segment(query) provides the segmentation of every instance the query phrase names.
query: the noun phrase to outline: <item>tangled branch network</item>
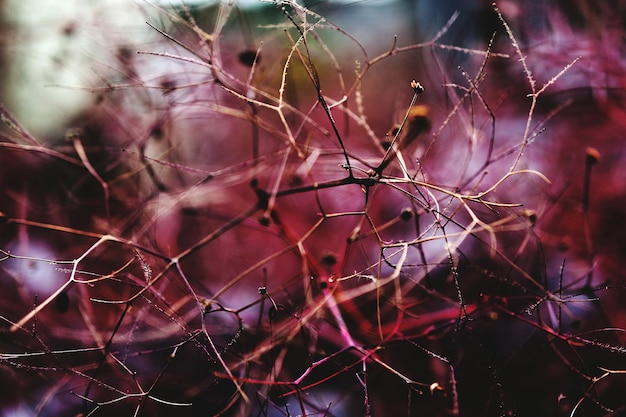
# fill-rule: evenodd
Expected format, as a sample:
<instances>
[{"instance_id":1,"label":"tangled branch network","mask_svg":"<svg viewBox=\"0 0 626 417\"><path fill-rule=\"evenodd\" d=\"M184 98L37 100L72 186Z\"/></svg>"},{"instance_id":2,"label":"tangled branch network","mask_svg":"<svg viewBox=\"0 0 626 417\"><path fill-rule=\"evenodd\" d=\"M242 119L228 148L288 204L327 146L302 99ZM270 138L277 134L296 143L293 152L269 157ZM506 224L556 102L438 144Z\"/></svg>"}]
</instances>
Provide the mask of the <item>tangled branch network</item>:
<instances>
[{"instance_id":1,"label":"tangled branch network","mask_svg":"<svg viewBox=\"0 0 626 417\"><path fill-rule=\"evenodd\" d=\"M617 74L606 71L606 86L588 74L606 70L594 52L594 35L567 23L567 14L555 6L542 10L555 27L545 30L512 0L475 9L491 33L459 41L467 17L457 11L431 33L409 34L398 21L399 34L379 42L361 41L340 22L344 8L306 7L294 1L267 1L249 8L231 1L205 6L142 6L142 43L112 38L87 72L97 75L85 86L55 84L55 89L87 96L86 104L57 132L36 134L7 106L2 107L0 239L0 322L1 415L122 415L353 416L618 415L624 382L624 276L617 260L624 254L623 233L609 224L623 225L625 183L615 167L625 151L616 135L623 90L611 84ZM580 46L554 58L552 32ZM360 4L364 21L381 10L412 7L399 1L391 6ZM84 29L79 19L61 33L69 39ZM625 26L600 28L605 37Z\"/></svg>"}]
</instances>

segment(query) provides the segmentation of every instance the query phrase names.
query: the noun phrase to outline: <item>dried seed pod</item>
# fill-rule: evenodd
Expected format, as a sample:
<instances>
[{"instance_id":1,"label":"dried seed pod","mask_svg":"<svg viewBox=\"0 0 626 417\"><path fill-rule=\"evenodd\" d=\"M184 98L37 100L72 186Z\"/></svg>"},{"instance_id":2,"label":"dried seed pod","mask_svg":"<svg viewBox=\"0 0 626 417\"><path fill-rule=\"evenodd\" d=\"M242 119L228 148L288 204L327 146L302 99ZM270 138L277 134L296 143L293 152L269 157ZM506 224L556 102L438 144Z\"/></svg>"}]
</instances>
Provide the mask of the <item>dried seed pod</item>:
<instances>
[{"instance_id":1,"label":"dried seed pod","mask_svg":"<svg viewBox=\"0 0 626 417\"><path fill-rule=\"evenodd\" d=\"M431 129L431 123L429 117L429 106L422 104L412 106L409 110L406 122L404 126L398 125L400 124L395 125L387 132L385 141L381 144L384 149L388 149L396 136L399 138L395 141L397 150L401 150L405 149L419 137L423 133L424 133Z\"/></svg>"}]
</instances>

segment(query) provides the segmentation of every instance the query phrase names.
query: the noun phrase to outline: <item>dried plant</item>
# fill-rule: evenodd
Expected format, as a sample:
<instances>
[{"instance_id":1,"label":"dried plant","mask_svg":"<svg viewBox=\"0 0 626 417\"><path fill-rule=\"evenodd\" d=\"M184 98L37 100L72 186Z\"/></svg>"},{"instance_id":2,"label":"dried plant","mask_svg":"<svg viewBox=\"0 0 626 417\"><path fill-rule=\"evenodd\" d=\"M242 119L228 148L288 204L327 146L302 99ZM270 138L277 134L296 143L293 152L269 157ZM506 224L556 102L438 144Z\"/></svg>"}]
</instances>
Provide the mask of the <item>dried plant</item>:
<instances>
[{"instance_id":1,"label":"dried plant","mask_svg":"<svg viewBox=\"0 0 626 417\"><path fill-rule=\"evenodd\" d=\"M81 88L94 99L57 142L34 136L4 107L1 115L7 127L1 141L3 191L0 260L2 286L0 365L5 415L24 408L38 415L302 415L325 416L356 415L615 415L622 410L624 355L623 272L618 268L623 231L611 231L609 222L622 223L624 186L604 151L619 150L619 141L585 143L584 138L562 138L570 120L591 109L621 111L618 99L591 100L583 93L604 88L578 81L590 64L585 51L557 64L531 43L521 18L515 28L495 5L488 10L497 30L482 46L446 42L460 15L455 12L441 29L419 44L391 38L385 51L373 53L355 37L311 8L286 0L268 2L249 27L243 10L230 1L206 8L162 7L147 28L161 40L140 47L118 47L117 62L97 71L101 84ZM588 132L609 132L612 121L598 119ZM595 187L598 169L607 186Z\"/></svg>"}]
</instances>

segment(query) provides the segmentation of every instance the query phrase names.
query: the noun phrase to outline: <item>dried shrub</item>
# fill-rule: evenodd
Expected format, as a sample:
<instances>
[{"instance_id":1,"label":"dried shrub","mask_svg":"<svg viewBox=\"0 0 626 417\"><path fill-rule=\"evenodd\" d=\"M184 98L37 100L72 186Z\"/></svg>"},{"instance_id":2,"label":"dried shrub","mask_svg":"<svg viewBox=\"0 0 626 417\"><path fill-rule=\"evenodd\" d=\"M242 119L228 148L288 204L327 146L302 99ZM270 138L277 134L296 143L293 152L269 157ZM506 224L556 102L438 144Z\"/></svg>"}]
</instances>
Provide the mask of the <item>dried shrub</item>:
<instances>
[{"instance_id":1,"label":"dried shrub","mask_svg":"<svg viewBox=\"0 0 626 417\"><path fill-rule=\"evenodd\" d=\"M610 115L621 114L620 91L585 83L585 65L598 62L584 52L559 62L532 45L528 23L518 17L515 29L495 5L486 11L496 30L485 42L467 46L446 41L460 15L455 13L428 41L406 44L396 37L383 52L373 53L356 38L315 11L290 1L275 1L259 14L248 33L243 10L228 2L205 8L163 8L149 27L162 41L142 47L121 46L98 84L83 89L94 98L58 142L32 136L5 108L2 114L8 128L1 141L3 193L1 228L2 333L0 361L4 410L25 406L39 415L318 415L604 415L622 411L624 355L623 273L618 266L624 251L622 235L624 183L616 167L624 152ZM571 136L582 132L598 142ZM591 112L593 124L579 120Z\"/></svg>"}]
</instances>

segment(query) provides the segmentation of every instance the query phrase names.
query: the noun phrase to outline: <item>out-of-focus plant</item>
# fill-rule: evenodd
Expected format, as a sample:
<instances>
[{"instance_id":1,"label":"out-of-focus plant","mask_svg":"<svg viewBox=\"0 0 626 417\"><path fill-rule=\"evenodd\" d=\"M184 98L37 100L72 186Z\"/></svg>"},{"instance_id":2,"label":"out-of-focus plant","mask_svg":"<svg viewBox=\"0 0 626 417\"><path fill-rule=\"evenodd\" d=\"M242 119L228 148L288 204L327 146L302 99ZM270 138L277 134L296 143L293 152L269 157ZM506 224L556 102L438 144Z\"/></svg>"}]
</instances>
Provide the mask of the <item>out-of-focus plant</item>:
<instances>
[{"instance_id":1,"label":"out-of-focus plant","mask_svg":"<svg viewBox=\"0 0 626 417\"><path fill-rule=\"evenodd\" d=\"M2 333L0 360L5 415L26 409L40 415L329 415L604 415L622 411L624 356L623 272L617 267L624 250L622 235L624 182L617 168L624 149L614 123L623 110L618 72L608 70L592 45L624 28L617 24L590 35L571 29L557 7L545 11L560 38L550 38L540 20L529 21L520 5L511 1L482 11L495 32L470 44L449 41L461 16L458 12L423 41L390 38L385 49L374 50L318 12L292 1L275 1L254 13L227 1L214 6L160 8L147 27L162 40L140 45L116 45L114 60L97 69L99 83L81 88L94 99L67 128L63 139L33 136L7 108L1 109L6 128L0 144L3 196L1 214ZM580 48L559 53L568 33ZM596 74L606 70L606 85Z\"/></svg>"}]
</instances>

